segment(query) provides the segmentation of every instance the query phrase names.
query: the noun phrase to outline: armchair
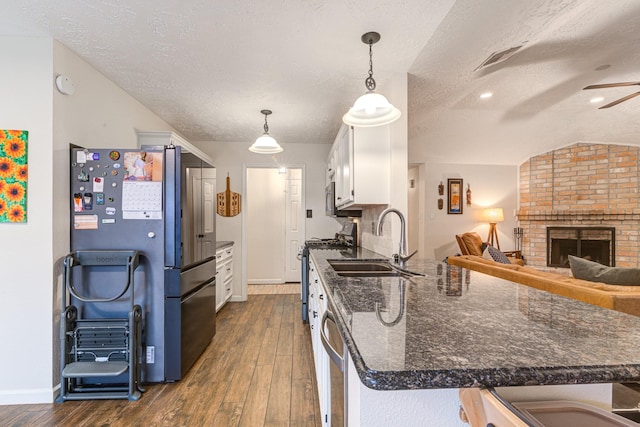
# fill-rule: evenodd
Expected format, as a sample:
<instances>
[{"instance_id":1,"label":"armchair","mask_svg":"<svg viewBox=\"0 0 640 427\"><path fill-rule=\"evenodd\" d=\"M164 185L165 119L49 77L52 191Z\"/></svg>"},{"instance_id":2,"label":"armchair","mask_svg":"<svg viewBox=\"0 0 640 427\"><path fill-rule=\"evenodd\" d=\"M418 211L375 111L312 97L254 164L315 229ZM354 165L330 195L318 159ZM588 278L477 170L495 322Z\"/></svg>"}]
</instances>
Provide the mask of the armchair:
<instances>
[{"instance_id":1,"label":"armchair","mask_svg":"<svg viewBox=\"0 0 640 427\"><path fill-rule=\"evenodd\" d=\"M479 234L475 232L467 232L459 235L455 235L456 239L461 251L462 255L466 255L483 256L483 241ZM504 254L508 257L512 264L525 265L520 251L505 251Z\"/></svg>"}]
</instances>

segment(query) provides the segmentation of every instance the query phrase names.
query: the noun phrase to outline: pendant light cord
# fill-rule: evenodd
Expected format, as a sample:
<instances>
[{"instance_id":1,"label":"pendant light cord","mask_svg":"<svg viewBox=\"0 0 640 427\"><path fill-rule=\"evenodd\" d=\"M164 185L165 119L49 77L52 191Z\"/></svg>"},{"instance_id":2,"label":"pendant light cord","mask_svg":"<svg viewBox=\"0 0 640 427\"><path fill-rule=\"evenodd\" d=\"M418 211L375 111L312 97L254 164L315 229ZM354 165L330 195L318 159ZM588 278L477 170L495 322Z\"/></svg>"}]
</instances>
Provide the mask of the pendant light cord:
<instances>
[{"instance_id":1,"label":"pendant light cord","mask_svg":"<svg viewBox=\"0 0 640 427\"><path fill-rule=\"evenodd\" d=\"M370 39L369 42L369 58L370 56L368 76L365 80L365 85L368 90L371 91L375 90L376 86L376 83L373 77L373 72L372 51L372 47L373 43Z\"/></svg>"},{"instance_id":2,"label":"pendant light cord","mask_svg":"<svg viewBox=\"0 0 640 427\"><path fill-rule=\"evenodd\" d=\"M267 119L268 115L266 113L265 115L265 122L263 127L265 134L268 134L269 128L268 129Z\"/></svg>"}]
</instances>

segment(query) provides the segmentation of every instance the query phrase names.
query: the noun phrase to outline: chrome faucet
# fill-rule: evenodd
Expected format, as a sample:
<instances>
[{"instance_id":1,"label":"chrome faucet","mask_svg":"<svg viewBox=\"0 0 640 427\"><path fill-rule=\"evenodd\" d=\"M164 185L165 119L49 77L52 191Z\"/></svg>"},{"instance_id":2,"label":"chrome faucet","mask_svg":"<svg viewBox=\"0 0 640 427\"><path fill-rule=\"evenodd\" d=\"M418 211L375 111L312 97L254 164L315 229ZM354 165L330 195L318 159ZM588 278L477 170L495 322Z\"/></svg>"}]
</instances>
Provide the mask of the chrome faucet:
<instances>
[{"instance_id":1,"label":"chrome faucet","mask_svg":"<svg viewBox=\"0 0 640 427\"><path fill-rule=\"evenodd\" d=\"M387 208L381 213L377 224L376 231L376 235L379 236L382 234L382 223L384 218L387 214L392 212L397 214L400 220L401 224L401 232L399 246L399 250L397 254L393 254L394 262L399 265L403 267L405 266L407 261L417 252L417 250L407 256L406 233L406 227L404 215L398 209L394 208Z\"/></svg>"}]
</instances>

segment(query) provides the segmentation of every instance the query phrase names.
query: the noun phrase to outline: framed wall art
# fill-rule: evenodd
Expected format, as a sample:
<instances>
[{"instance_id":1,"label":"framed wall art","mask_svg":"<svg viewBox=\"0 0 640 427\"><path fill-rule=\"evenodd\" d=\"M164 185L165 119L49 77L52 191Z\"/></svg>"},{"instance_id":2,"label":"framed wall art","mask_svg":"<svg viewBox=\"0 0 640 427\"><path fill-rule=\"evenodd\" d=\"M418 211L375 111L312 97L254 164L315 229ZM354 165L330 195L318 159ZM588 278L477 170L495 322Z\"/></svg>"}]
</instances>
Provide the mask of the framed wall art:
<instances>
[{"instance_id":1,"label":"framed wall art","mask_svg":"<svg viewBox=\"0 0 640 427\"><path fill-rule=\"evenodd\" d=\"M463 214L463 179L448 179L448 197L447 214Z\"/></svg>"},{"instance_id":2,"label":"framed wall art","mask_svg":"<svg viewBox=\"0 0 640 427\"><path fill-rule=\"evenodd\" d=\"M0 130L0 223L27 223L27 152L28 132L24 130Z\"/></svg>"}]
</instances>

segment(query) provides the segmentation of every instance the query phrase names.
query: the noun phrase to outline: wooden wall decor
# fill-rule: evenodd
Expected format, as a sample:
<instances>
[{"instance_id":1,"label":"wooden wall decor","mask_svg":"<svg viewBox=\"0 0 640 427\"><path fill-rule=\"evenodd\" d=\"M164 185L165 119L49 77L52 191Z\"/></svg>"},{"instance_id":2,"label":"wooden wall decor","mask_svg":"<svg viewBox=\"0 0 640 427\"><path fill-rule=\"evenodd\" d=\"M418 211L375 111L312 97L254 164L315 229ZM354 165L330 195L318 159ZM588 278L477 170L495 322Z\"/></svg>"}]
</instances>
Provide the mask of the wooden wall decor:
<instances>
[{"instance_id":1,"label":"wooden wall decor","mask_svg":"<svg viewBox=\"0 0 640 427\"><path fill-rule=\"evenodd\" d=\"M238 193L232 192L230 188L230 178L227 174L226 183L226 190L217 194L217 213L222 216L227 217L232 217L237 215L240 213L241 205L241 195Z\"/></svg>"}]
</instances>

